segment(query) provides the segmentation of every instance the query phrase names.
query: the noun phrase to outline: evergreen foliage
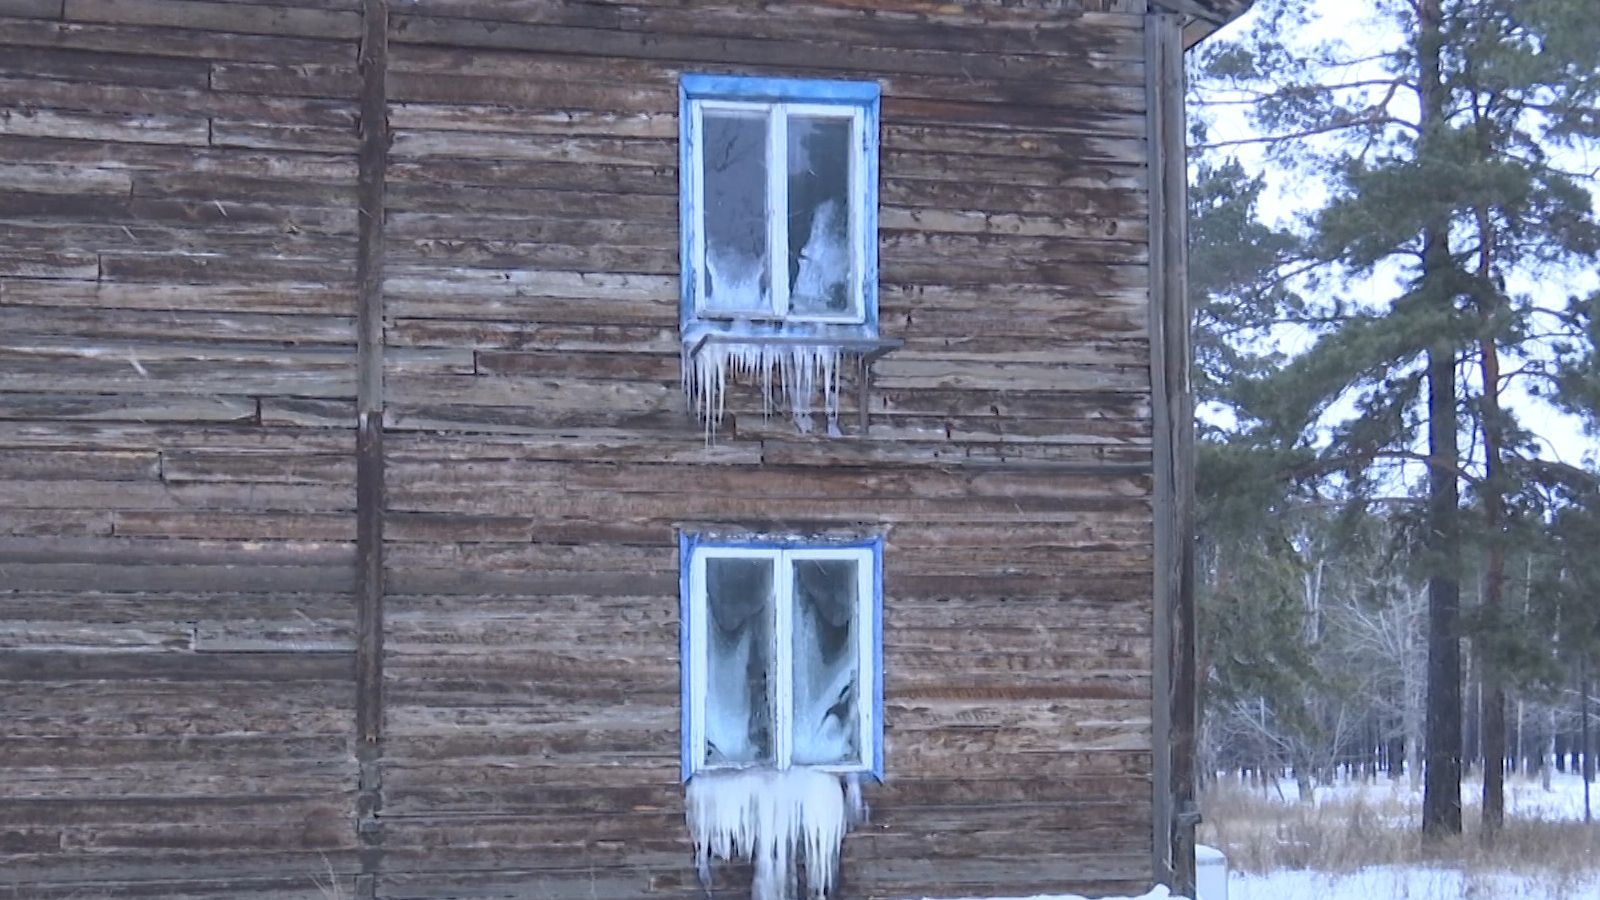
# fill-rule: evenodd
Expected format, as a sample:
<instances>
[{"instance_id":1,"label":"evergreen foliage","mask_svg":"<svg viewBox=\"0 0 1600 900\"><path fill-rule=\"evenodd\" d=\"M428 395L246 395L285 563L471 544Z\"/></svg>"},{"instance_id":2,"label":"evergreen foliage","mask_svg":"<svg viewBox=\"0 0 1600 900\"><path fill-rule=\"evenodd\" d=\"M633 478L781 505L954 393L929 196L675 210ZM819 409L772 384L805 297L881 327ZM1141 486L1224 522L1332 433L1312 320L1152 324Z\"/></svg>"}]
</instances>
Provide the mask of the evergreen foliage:
<instances>
[{"instance_id":1,"label":"evergreen foliage","mask_svg":"<svg viewBox=\"0 0 1600 900\"><path fill-rule=\"evenodd\" d=\"M1543 434L1551 406L1575 415L1600 436L1600 294L1568 297L1600 254L1600 225L1586 153L1600 150L1600 13L1591 0L1367 0L1373 31L1319 40L1313 0L1261 0L1246 32L1205 46L1194 79L1201 113L1244 110L1255 133L1216 142L1197 124L1191 260L1202 440L1199 479L1204 622L1214 629L1207 650L1212 698L1219 709L1248 696L1280 712L1280 731L1311 735L1290 710L1326 706L1326 691L1350 688L1328 669L1327 633L1305 630L1305 573L1359 564L1364 575L1321 584L1344 593L1335 604L1365 628L1427 586L1430 600L1429 793L1423 828L1436 833L1458 832L1461 701L1456 647L1467 637L1484 699L1482 755L1495 773L1505 749L1504 690L1547 690L1600 639L1592 567L1600 542L1597 461L1557 460ZM1300 218L1272 225L1259 214L1266 182L1231 154L1258 151L1262 162L1299 183ZM1498 778L1487 777L1484 809L1489 833L1499 821ZM1458 622L1455 608L1463 593L1473 604ZM1366 533L1365 546L1333 538ZM1374 533L1393 551L1375 554ZM1366 658L1349 646L1337 659Z\"/></svg>"}]
</instances>

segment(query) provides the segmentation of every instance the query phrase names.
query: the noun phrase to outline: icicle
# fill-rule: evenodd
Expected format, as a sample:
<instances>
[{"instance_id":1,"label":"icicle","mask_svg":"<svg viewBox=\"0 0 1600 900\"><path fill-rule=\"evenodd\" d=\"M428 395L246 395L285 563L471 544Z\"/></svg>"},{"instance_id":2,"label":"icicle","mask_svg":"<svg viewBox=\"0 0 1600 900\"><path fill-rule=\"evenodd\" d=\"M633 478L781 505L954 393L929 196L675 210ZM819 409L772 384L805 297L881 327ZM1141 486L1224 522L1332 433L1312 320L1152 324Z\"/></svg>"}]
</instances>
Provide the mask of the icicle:
<instances>
[{"instance_id":1,"label":"icicle","mask_svg":"<svg viewBox=\"0 0 1600 900\"><path fill-rule=\"evenodd\" d=\"M804 863L809 900L823 900L835 883L842 840L850 822L846 794L838 776L810 769L777 770L757 768L696 774L688 786L686 820L695 849L697 870L703 884L710 885L710 859L751 861L754 866L752 900L790 900L798 884L800 863ZM859 789L856 785L850 802L859 803Z\"/></svg>"},{"instance_id":2,"label":"icicle","mask_svg":"<svg viewBox=\"0 0 1600 900\"><path fill-rule=\"evenodd\" d=\"M692 358L689 353L695 334L686 335L681 381L691 408L704 425L707 443L712 441L725 410L728 381L754 380L759 384L763 402L763 418L770 416L776 406L787 410L801 434L814 430L814 414L822 412L828 433L837 437L843 350L825 344L776 346L753 338L747 343L706 342Z\"/></svg>"},{"instance_id":3,"label":"icicle","mask_svg":"<svg viewBox=\"0 0 1600 900\"><path fill-rule=\"evenodd\" d=\"M869 819L870 809L864 799L861 787L861 776L857 773L850 773L844 776L844 780L848 817L847 824L852 827L866 823Z\"/></svg>"}]
</instances>

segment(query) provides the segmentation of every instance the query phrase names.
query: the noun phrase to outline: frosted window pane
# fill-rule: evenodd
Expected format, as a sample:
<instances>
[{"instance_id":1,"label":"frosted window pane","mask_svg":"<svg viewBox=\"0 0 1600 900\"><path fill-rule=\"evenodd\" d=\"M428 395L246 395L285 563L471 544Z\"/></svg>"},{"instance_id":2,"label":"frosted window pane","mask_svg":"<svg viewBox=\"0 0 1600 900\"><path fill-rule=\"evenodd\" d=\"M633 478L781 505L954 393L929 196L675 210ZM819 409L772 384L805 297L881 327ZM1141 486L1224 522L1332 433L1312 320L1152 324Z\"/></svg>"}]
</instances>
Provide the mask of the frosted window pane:
<instances>
[{"instance_id":1,"label":"frosted window pane","mask_svg":"<svg viewBox=\"0 0 1600 900\"><path fill-rule=\"evenodd\" d=\"M703 114L702 143L704 197L703 222L705 237L705 306L719 310L770 311L770 270L767 247L767 116L763 113L706 110Z\"/></svg>"},{"instance_id":2,"label":"frosted window pane","mask_svg":"<svg viewBox=\"0 0 1600 900\"><path fill-rule=\"evenodd\" d=\"M794 688L793 761L797 764L833 764L858 762L858 660L856 652L857 564L851 560L799 560L794 563L795 588L794 639Z\"/></svg>"},{"instance_id":3,"label":"frosted window pane","mask_svg":"<svg viewBox=\"0 0 1600 900\"><path fill-rule=\"evenodd\" d=\"M771 683L773 565L770 559L708 558L706 562L706 588L709 661L705 705L706 760L707 764L773 762Z\"/></svg>"},{"instance_id":4,"label":"frosted window pane","mask_svg":"<svg viewBox=\"0 0 1600 900\"><path fill-rule=\"evenodd\" d=\"M850 198L849 194L852 123L850 119L801 116L797 115L788 119L788 269L792 311L809 315L842 315L852 313L851 280Z\"/></svg>"}]
</instances>

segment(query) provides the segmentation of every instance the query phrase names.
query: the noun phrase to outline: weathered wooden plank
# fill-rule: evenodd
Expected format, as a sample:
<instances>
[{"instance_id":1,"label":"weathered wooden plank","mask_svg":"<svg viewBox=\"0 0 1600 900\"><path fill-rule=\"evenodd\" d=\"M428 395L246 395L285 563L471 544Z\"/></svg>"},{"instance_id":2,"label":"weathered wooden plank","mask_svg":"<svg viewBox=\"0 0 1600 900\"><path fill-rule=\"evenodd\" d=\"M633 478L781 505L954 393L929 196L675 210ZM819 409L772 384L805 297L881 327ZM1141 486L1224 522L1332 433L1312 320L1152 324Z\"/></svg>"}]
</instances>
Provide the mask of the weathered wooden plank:
<instances>
[{"instance_id":1,"label":"weathered wooden plank","mask_svg":"<svg viewBox=\"0 0 1600 900\"><path fill-rule=\"evenodd\" d=\"M244 282L191 285L168 283L110 283L82 284L20 279L2 279L0 283L0 302L12 305L83 308L94 310L121 309L227 311L237 313L297 313L350 316L354 313L353 290L346 286L309 282L266 284Z\"/></svg>"},{"instance_id":2,"label":"weathered wooden plank","mask_svg":"<svg viewBox=\"0 0 1600 900\"><path fill-rule=\"evenodd\" d=\"M302 65L289 68L265 63L217 62L209 64L209 87L219 91L270 95L282 97L355 98L359 91L359 80L355 65Z\"/></svg>"},{"instance_id":3,"label":"weathered wooden plank","mask_svg":"<svg viewBox=\"0 0 1600 900\"><path fill-rule=\"evenodd\" d=\"M46 194L66 194L126 196L132 191L132 178L125 173L98 169L36 164L0 164L0 188ZM15 226L8 224L7 229Z\"/></svg>"},{"instance_id":4,"label":"weathered wooden plank","mask_svg":"<svg viewBox=\"0 0 1600 900\"><path fill-rule=\"evenodd\" d=\"M80 140L206 146L209 136L209 124L206 119L179 115L151 115L99 113L27 108L0 109L0 135L31 137L53 137Z\"/></svg>"},{"instance_id":5,"label":"weathered wooden plank","mask_svg":"<svg viewBox=\"0 0 1600 900\"><path fill-rule=\"evenodd\" d=\"M0 535L110 535L112 531L111 513L93 510L9 509L0 511Z\"/></svg>"},{"instance_id":6,"label":"weathered wooden plank","mask_svg":"<svg viewBox=\"0 0 1600 900\"><path fill-rule=\"evenodd\" d=\"M107 252L100 254L101 278L108 281L172 282L202 284L219 281L294 282L342 283L348 278L348 263L340 265L321 258L289 259L264 257L244 258L215 255L194 255L178 256L168 253Z\"/></svg>"},{"instance_id":7,"label":"weathered wooden plank","mask_svg":"<svg viewBox=\"0 0 1600 900\"><path fill-rule=\"evenodd\" d=\"M50 450L46 451L12 450L0 456L0 478L37 480L60 479L78 479L100 481L137 481L154 480L160 476L161 460L159 455L151 452L81 451Z\"/></svg>"},{"instance_id":8,"label":"weathered wooden plank","mask_svg":"<svg viewBox=\"0 0 1600 900\"><path fill-rule=\"evenodd\" d=\"M162 453L162 478L169 482L198 481L304 484L347 484L354 481L355 465L351 454L264 452L237 451L169 450Z\"/></svg>"},{"instance_id":9,"label":"weathered wooden plank","mask_svg":"<svg viewBox=\"0 0 1600 900\"><path fill-rule=\"evenodd\" d=\"M58 421L0 423L0 447L126 451L141 450L164 451L179 449L246 450L268 450L337 453L348 449L352 439L349 433L335 430L300 432L256 428L249 425L180 425L156 423L105 423Z\"/></svg>"},{"instance_id":10,"label":"weathered wooden plank","mask_svg":"<svg viewBox=\"0 0 1600 900\"><path fill-rule=\"evenodd\" d=\"M204 89L208 87L209 66L202 60L165 59L156 57L101 53L64 49L12 47L6 51L11 71L28 73L31 77L152 87Z\"/></svg>"},{"instance_id":11,"label":"weathered wooden plank","mask_svg":"<svg viewBox=\"0 0 1600 900\"><path fill-rule=\"evenodd\" d=\"M354 153L359 145L354 129L334 126L269 123L218 118L211 120L210 143L217 148L244 148L260 150L307 151L330 153Z\"/></svg>"},{"instance_id":12,"label":"weathered wooden plank","mask_svg":"<svg viewBox=\"0 0 1600 900\"><path fill-rule=\"evenodd\" d=\"M387 331L388 344L396 346L436 347L457 347L519 351L543 351L676 353L681 351L681 340L676 329L655 327L548 324L522 321L492 322L487 321L423 319L396 319L389 324Z\"/></svg>"},{"instance_id":13,"label":"weathered wooden plank","mask_svg":"<svg viewBox=\"0 0 1600 900\"><path fill-rule=\"evenodd\" d=\"M171 624L163 626L121 626L110 628L70 624L37 623L24 620L0 620L0 651L23 649L35 651L76 652L164 652L194 649L192 628L185 624ZM26 703L20 699L14 713L21 715ZM36 721L23 728L31 733ZM21 736L21 730L13 733Z\"/></svg>"},{"instance_id":14,"label":"weathered wooden plank","mask_svg":"<svg viewBox=\"0 0 1600 900\"><path fill-rule=\"evenodd\" d=\"M166 422L254 423L257 416L257 402L249 397L237 396L167 395L134 393L106 394L15 392L0 392L0 420L66 420L143 423ZM95 381L88 386L89 390L105 389L107 385ZM72 390L69 386L51 382L48 386L59 390Z\"/></svg>"},{"instance_id":15,"label":"weathered wooden plank","mask_svg":"<svg viewBox=\"0 0 1600 900\"><path fill-rule=\"evenodd\" d=\"M89 655L40 651L15 651L0 655L0 680L15 682L54 682L99 681L110 679L143 679L178 682L349 682L352 672L352 658L346 654L254 653L131 655Z\"/></svg>"},{"instance_id":16,"label":"weathered wooden plank","mask_svg":"<svg viewBox=\"0 0 1600 900\"><path fill-rule=\"evenodd\" d=\"M66 0L63 16L66 20L102 24L147 26L308 38L354 39L361 34L361 16L353 11L307 9L268 4L260 5L237 3L197 2L190 0Z\"/></svg>"},{"instance_id":17,"label":"weathered wooden plank","mask_svg":"<svg viewBox=\"0 0 1600 900\"><path fill-rule=\"evenodd\" d=\"M434 158L511 160L588 165L636 166L656 168L675 165L677 150L676 141L657 139L590 137L571 138L554 135L492 133L492 134L408 129L396 132L390 154L397 160Z\"/></svg>"},{"instance_id":18,"label":"weathered wooden plank","mask_svg":"<svg viewBox=\"0 0 1600 900\"><path fill-rule=\"evenodd\" d=\"M354 323L352 317L242 313L221 316L211 313L83 308L19 307L0 306L0 328L10 335L61 336L118 341L152 341L166 338L184 342L203 341L259 342L300 345L354 345Z\"/></svg>"},{"instance_id":19,"label":"weathered wooden plank","mask_svg":"<svg viewBox=\"0 0 1600 900\"><path fill-rule=\"evenodd\" d=\"M191 60L207 59L273 62L283 65L306 64L335 64L348 62L351 49L349 42L305 39L275 35L232 34L224 32L4 18L0 18L0 45L85 50Z\"/></svg>"},{"instance_id":20,"label":"weathered wooden plank","mask_svg":"<svg viewBox=\"0 0 1600 900\"><path fill-rule=\"evenodd\" d=\"M230 540L354 541L353 519L348 515L280 513L121 511L112 515L112 526L116 535L134 537L200 538Z\"/></svg>"},{"instance_id":21,"label":"weathered wooden plank","mask_svg":"<svg viewBox=\"0 0 1600 900\"><path fill-rule=\"evenodd\" d=\"M24 18L34 18L55 19L60 18L64 0L0 0L0 15Z\"/></svg>"},{"instance_id":22,"label":"weathered wooden plank","mask_svg":"<svg viewBox=\"0 0 1600 900\"><path fill-rule=\"evenodd\" d=\"M349 627L353 618L348 594L175 592L160 593L73 591L13 592L0 597L1 618L11 622L64 627L94 626L110 632L122 627L160 630L177 623L195 633L225 631L242 634L252 630L302 627L331 635Z\"/></svg>"},{"instance_id":23,"label":"weathered wooden plank","mask_svg":"<svg viewBox=\"0 0 1600 900\"><path fill-rule=\"evenodd\" d=\"M235 119L266 123L291 123L330 128L351 128L356 112L351 103L316 99L270 97L251 94L234 94L202 88L190 89L47 79L38 77L22 78L0 77L0 104L34 107L57 107L95 112L137 115L163 115L179 109L190 115Z\"/></svg>"},{"instance_id":24,"label":"weathered wooden plank","mask_svg":"<svg viewBox=\"0 0 1600 900\"><path fill-rule=\"evenodd\" d=\"M920 30L904 36L900 46L889 40L890 30L869 24L856 31L848 20L833 20L811 33L816 40L837 41L852 30L861 44L835 45L824 58L801 36L807 33L805 20L783 17L783 22L753 18L731 23L726 17L698 16L678 34L448 18L423 14L396 16L391 36L395 42L559 53L579 45L595 55L729 66L748 65L938 74L968 70L981 77L1019 77L1025 72L1048 73L1062 77L1093 71L1086 60L1142 59L1142 42L1137 17L1119 16L1103 21L1097 34L1078 23L1061 31L1052 48L1059 55L1029 54L1027 43L979 29L964 32ZM1040 32L1030 29L1017 34L1038 36ZM732 31L715 35L718 24Z\"/></svg>"},{"instance_id":25,"label":"weathered wooden plank","mask_svg":"<svg viewBox=\"0 0 1600 900\"><path fill-rule=\"evenodd\" d=\"M388 483L395 489L474 489L501 494L542 494L560 490L566 493L694 495L705 494L756 499L915 498L956 500L1011 496L1033 502L1075 498L1141 498L1148 495L1149 479L1126 474L1087 473L1075 476L1058 473L928 472L922 474L864 468L819 472L804 468L669 465L619 466L600 463L474 460L443 465L396 460Z\"/></svg>"},{"instance_id":26,"label":"weathered wooden plank","mask_svg":"<svg viewBox=\"0 0 1600 900\"><path fill-rule=\"evenodd\" d=\"M891 389L1046 391L1129 392L1139 393L1148 391L1149 369L1135 365L1033 365L1025 363L928 360L904 360L891 357L880 362L875 369L877 385Z\"/></svg>"},{"instance_id":27,"label":"weathered wooden plank","mask_svg":"<svg viewBox=\"0 0 1600 900\"><path fill-rule=\"evenodd\" d=\"M148 510L204 509L273 510L301 512L351 510L354 506L353 485L223 483L149 484L137 482L41 481L0 481L0 507L51 509Z\"/></svg>"},{"instance_id":28,"label":"weathered wooden plank","mask_svg":"<svg viewBox=\"0 0 1600 900\"><path fill-rule=\"evenodd\" d=\"M480 212L514 213L520 210L535 209L552 216L585 217L602 208L611 215L667 222L676 218L676 196L623 193L602 195L582 194L559 190L542 190L503 186L491 188L468 185L439 185L398 182L390 187L390 196L396 209L417 212L475 213Z\"/></svg>"},{"instance_id":29,"label":"weathered wooden plank","mask_svg":"<svg viewBox=\"0 0 1600 900\"><path fill-rule=\"evenodd\" d=\"M264 397L260 399L259 412L260 424L266 426L287 426L307 428L335 428L354 429L358 423L354 398L335 400L324 400L297 398L276 398Z\"/></svg>"},{"instance_id":30,"label":"weathered wooden plank","mask_svg":"<svg viewBox=\"0 0 1600 900\"><path fill-rule=\"evenodd\" d=\"M13 589L35 591L119 589L132 592L197 591L211 589L222 591L275 590L317 592L352 591L354 571L352 565L305 566L243 565L230 562L222 562L209 565L183 564L123 564L94 562L90 563L15 563L6 565L7 582Z\"/></svg>"},{"instance_id":31,"label":"weathered wooden plank","mask_svg":"<svg viewBox=\"0 0 1600 900\"><path fill-rule=\"evenodd\" d=\"M0 277L20 277L50 279L94 280L99 276L100 268L98 255L92 253L52 251L24 247L0 249Z\"/></svg>"},{"instance_id":32,"label":"weathered wooden plank","mask_svg":"<svg viewBox=\"0 0 1600 900\"><path fill-rule=\"evenodd\" d=\"M198 173L219 172L245 177L319 180L330 182L355 179L354 159L338 155L305 153L271 154L244 150L113 143L90 143L40 137L0 137L0 153L13 162L62 167L80 167L88 169L181 170Z\"/></svg>"},{"instance_id":33,"label":"weathered wooden plank","mask_svg":"<svg viewBox=\"0 0 1600 900\"><path fill-rule=\"evenodd\" d=\"M233 565L331 567L351 564L353 548L346 542L266 541L255 539L234 541L129 537L31 537L0 537L0 563L60 564L65 563L101 564L111 567L157 565Z\"/></svg>"},{"instance_id":34,"label":"weathered wooden plank","mask_svg":"<svg viewBox=\"0 0 1600 900\"><path fill-rule=\"evenodd\" d=\"M354 184L340 180L320 181L306 178L256 177L214 172L152 172L135 174L132 187L134 197L151 196L172 199L197 199L227 203L239 202L246 203L266 199L275 204L303 208L327 207L341 209L351 208L355 201Z\"/></svg>"}]
</instances>

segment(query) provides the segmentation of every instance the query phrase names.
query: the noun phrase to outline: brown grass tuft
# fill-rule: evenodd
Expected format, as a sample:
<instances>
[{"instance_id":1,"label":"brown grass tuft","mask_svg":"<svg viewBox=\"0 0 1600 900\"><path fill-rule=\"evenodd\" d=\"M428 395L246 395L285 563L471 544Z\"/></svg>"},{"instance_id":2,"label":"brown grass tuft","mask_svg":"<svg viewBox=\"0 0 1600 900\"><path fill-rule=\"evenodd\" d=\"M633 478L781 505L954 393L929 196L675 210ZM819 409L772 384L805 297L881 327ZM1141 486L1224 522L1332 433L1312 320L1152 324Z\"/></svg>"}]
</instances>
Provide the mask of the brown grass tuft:
<instances>
[{"instance_id":1,"label":"brown grass tuft","mask_svg":"<svg viewBox=\"0 0 1600 900\"><path fill-rule=\"evenodd\" d=\"M1225 780L1210 787L1202 796L1201 842L1223 849L1231 870L1262 874L1280 869L1305 869L1334 874L1350 873L1372 866L1429 866L1462 870L1469 878L1503 871L1530 876L1557 888L1591 880L1600 872L1600 824L1508 817L1501 833L1493 843L1484 842L1475 809L1466 810L1466 834L1436 843L1421 840L1417 799L1398 784L1321 796L1316 804L1297 803Z\"/></svg>"}]
</instances>

